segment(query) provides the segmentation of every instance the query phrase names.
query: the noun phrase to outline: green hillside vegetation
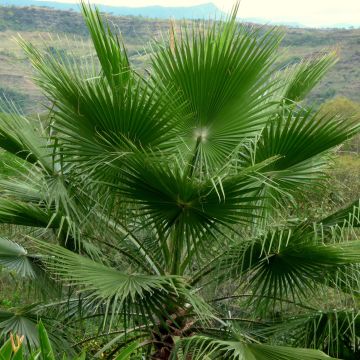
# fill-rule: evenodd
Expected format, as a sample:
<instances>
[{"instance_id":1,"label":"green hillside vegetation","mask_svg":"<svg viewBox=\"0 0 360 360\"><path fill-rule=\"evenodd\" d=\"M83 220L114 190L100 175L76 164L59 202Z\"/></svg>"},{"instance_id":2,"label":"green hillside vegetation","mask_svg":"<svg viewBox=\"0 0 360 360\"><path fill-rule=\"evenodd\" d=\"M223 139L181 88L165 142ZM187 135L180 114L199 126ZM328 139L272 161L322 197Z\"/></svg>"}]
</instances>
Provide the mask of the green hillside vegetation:
<instances>
[{"instance_id":1,"label":"green hillside vegetation","mask_svg":"<svg viewBox=\"0 0 360 360\"><path fill-rule=\"evenodd\" d=\"M71 11L59 11L43 8L27 7L29 8L0 7L0 92L4 93L16 103L22 105L24 112L39 111L38 106L40 93L25 74L31 75L29 66L22 52L13 40L18 34L31 41L42 48L46 47L44 39L55 48L66 53L74 52L76 56L87 54L89 42L86 29L79 14ZM329 74L312 92L306 101L316 107L325 101L339 95L360 102L360 69L358 65L360 61L360 29L347 30L335 29L324 30L310 29L284 28L285 36L279 54L276 66L281 67L290 63L297 63L301 58L321 53L327 48L332 47L338 50L340 57L338 64L333 68ZM167 34L169 27L169 21L148 19L139 17L118 17L107 15L109 21L117 32L121 31L132 63L139 68L144 69L149 61L146 55L151 49L146 44L153 38L161 39L162 35Z\"/></svg>"},{"instance_id":2,"label":"green hillside vegetation","mask_svg":"<svg viewBox=\"0 0 360 360\"><path fill-rule=\"evenodd\" d=\"M360 198L360 181L359 177L360 171L360 136L356 135L337 148L337 156L329 172L330 178L326 187L319 192L315 190L310 196L305 198L298 210L298 215L303 216L305 212L310 215L327 213L345 205L351 202L353 198ZM327 101L320 106L319 113L320 116L326 116L335 117L342 121L347 122L352 121L360 123L360 104L347 98L339 96Z\"/></svg>"},{"instance_id":3,"label":"green hillside vegetation","mask_svg":"<svg viewBox=\"0 0 360 360\"><path fill-rule=\"evenodd\" d=\"M360 103L355 102L347 98L343 97L336 97L326 102L321 106L320 111L321 114L329 114L334 116L338 116L344 119L344 121L355 121L360 122ZM356 153L360 153L360 137L357 136L352 139L348 141L342 146L341 151Z\"/></svg>"}]
</instances>

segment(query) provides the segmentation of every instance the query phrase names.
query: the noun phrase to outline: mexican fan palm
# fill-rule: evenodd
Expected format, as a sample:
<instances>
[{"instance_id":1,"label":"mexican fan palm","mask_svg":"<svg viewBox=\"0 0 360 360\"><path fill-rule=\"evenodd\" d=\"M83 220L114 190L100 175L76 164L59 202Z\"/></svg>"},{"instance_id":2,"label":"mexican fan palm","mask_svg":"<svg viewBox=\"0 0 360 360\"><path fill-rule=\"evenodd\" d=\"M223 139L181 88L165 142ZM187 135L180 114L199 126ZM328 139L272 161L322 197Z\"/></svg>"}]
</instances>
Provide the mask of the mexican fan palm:
<instances>
[{"instance_id":1,"label":"mexican fan palm","mask_svg":"<svg viewBox=\"0 0 360 360\"><path fill-rule=\"evenodd\" d=\"M0 147L18 158L13 176L3 175L0 181L0 223L5 224L0 242L0 265L30 283L31 303L24 292L24 306L0 312L0 329L4 337L10 332L25 336L26 346L31 349L39 345L35 323L40 319L45 324L55 351L78 352L85 346L90 356L123 359L172 359L315 360L333 358L354 358L359 350L360 326L358 312L360 244L356 237L360 209L357 200L346 208L322 218L307 218L297 210L307 194L324 188L333 150L359 130L355 124L319 114L299 104L336 61L336 53L330 52L278 70L274 64L281 36L277 29L256 28L236 23L237 6L228 20L170 28L169 42L152 43L148 70L144 72L134 70L121 40L91 7L82 3L82 12L92 40L94 53L88 57L68 59L53 52L43 52L24 40L19 39L35 70L35 80L47 99L48 117L38 122L15 111L0 116Z\"/></svg>"}]
</instances>

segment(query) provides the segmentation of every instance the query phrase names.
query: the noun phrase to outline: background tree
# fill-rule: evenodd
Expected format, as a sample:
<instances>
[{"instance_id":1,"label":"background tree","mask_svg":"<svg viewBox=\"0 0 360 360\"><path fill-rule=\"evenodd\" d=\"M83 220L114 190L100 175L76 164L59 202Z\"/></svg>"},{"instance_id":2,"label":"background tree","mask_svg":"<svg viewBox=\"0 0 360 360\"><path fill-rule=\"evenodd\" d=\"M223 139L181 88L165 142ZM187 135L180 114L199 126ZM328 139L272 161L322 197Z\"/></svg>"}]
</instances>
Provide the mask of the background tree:
<instances>
[{"instance_id":1,"label":"background tree","mask_svg":"<svg viewBox=\"0 0 360 360\"><path fill-rule=\"evenodd\" d=\"M324 103L321 107L320 112L326 114L330 114L333 116L337 116L341 117L345 121L353 121L360 122L360 104L345 97L337 97ZM360 140L359 136L355 136L344 144L341 149L342 151L360 153Z\"/></svg>"},{"instance_id":2,"label":"background tree","mask_svg":"<svg viewBox=\"0 0 360 360\"><path fill-rule=\"evenodd\" d=\"M172 29L169 43L153 45L151 69L146 77L133 70L122 42L102 21L99 13L82 3L82 11L92 39L96 55L71 62L54 52L41 52L29 43L19 40L37 72L35 80L51 103L47 121L35 122L15 111L10 115L0 115L0 146L19 159L16 176L3 176L0 182L0 223L16 225L0 242L0 261L7 269L32 282L41 301L0 313L0 328L4 336L10 332L24 335L28 348L35 348L39 344L35 324L40 317L49 331L50 339L58 350L72 351L96 339L98 350L90 349L91 356L123 359L127 357L157 359L328 359L327 353L334 357L355 359L359 350L359 331L357 301L359 286L360 243L356 238L359 207L358 201L328 216L312 219L291 217L291 213L305 192L322 189L333 149L359 131L352 121L343 122L336 116L320 115L298 105L337 59L334 51L276 72L273 64L282 35L275 29L254 28L236 23L237 5L227 21Z\"/></svg>"}]
</instances>

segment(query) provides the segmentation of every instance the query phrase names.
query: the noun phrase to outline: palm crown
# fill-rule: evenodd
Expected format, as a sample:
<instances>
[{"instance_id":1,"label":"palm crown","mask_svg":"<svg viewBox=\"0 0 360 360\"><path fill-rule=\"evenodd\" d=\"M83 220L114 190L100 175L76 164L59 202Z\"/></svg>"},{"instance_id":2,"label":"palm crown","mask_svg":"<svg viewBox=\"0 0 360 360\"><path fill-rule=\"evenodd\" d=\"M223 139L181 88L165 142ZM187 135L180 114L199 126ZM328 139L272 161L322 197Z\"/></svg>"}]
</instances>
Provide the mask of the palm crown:
<instances>
[{"instance_id":1,"label":"palm crown","mask_svg":"<svg viewBox=\"0 0 360 360\"><path fill-rule=\"evenodd\" d=\"M273 64L282 35L275 29L254 28L236 23L237 5L227 21L170 29L170 42L153 45L150 70L144 76L132 68L122 42L101 19L99 12L82 3L82 11L97 55L71 61L57 54L43 53L24 40L19 40L36 70L35 80L51 104L46 120L37 122L16 112L0 115L0 146L18 158L16 176L1 178L0 223L16 225L11 235L0 240L0 264L27 279L38 289L39 302L0 313L0 329L4 335L11 331L23 335L30 349L38 344L35 328L36 319L42 319L59 351L65 347L68 353L95 338L101 344L95 357L105 353L108 358L191 359L321 359L350 356L358 351L359 329L356 306L359 279L360 247L354 228L358 226L358 202L323 219L288 219L289 213L304 192L322 187L332 150L358 131L358 127L339 118L322 117L298 104L336 61L334 51L279 70ZM319 291L326 296L338 296L339 312L315 298ZM74 335L84 337L77 345L72 342Z\"/></svg>"}]
</instances>

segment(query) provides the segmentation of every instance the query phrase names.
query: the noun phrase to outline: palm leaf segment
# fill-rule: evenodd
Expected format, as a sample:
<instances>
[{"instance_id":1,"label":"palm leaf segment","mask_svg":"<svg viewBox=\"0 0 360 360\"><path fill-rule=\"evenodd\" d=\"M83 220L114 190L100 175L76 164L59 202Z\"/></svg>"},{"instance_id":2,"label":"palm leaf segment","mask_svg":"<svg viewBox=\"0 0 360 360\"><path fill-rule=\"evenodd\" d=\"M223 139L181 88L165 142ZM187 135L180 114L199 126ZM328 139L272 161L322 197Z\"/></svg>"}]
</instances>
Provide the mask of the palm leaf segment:
<instances>
[{"instance_id":1,"label":"palm leaf segment","mask_svg":"<svg viewBox=\"0 0 360 360\"><path fill-rule=\"evenodd\" d=\"M16 175L16 179L9 180L6 174L2 175L0 182L0 187L2 195L0 201L0 222L33 227L57 229L66 236L71 232L76 237L75 222L79 225L79 212L83 211L79 194L72 191L75 184L74 179L70 180L69 171L57 162L56 154L53 141L49 137L48 128L44 129L44 124L31 119L29 120L22 115L16 113L9 115L0 113L0 123L1 133L0 146L19 160L10 162L9 167Z\"/></svg>"}]
</instances>

